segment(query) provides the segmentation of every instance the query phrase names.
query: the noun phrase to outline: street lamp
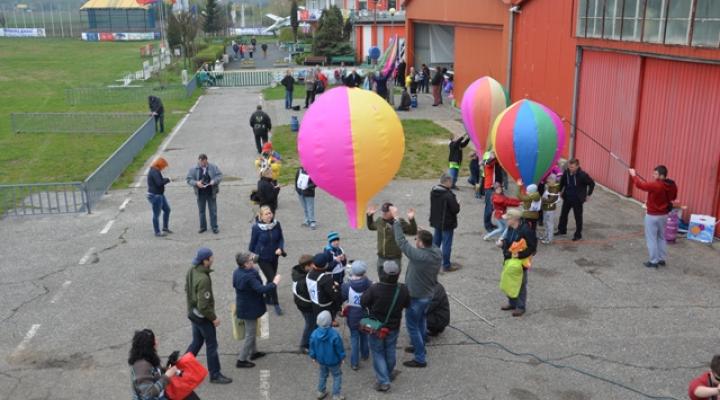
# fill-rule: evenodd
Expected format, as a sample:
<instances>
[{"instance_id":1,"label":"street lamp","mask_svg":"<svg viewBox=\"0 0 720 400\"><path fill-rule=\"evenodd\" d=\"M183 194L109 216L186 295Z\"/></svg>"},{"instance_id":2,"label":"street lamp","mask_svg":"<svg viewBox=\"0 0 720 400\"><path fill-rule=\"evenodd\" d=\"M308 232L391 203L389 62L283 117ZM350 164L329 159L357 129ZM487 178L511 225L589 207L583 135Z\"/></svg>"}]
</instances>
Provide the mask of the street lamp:
<instances>
[{"instance_id":1,"label":"street lamp","mask_svg":"<svg viewBox=\"0 0 720 400\"><path fill-rule=\"evenodd\" d=\"M391 76L392 80L387 79L393 83L390 84L389 97L389 102L391 106L394 106L394 88L395 78ZM390 28L391 26L390 34L392 38L394 34L393 28L394 26L394 16L396 12L396 8L389 8L390 20ZM397 50L396 58L399 54L399 43L395 43ZM397 42L399 42L399 38L398 36ZM395 65L396 70L398 65ZM403 84L405 83L400 83Z\"/></svg>"}]
</instances>

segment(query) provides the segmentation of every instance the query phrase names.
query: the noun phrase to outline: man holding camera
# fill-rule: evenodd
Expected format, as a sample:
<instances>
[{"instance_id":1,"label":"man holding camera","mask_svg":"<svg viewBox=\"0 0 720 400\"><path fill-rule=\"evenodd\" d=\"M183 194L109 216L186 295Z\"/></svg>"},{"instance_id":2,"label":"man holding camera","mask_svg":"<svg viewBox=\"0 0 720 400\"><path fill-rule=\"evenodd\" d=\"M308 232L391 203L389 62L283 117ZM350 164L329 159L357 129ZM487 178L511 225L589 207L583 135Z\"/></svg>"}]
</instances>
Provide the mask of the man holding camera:
<instances>
[{"instance_id":1,"label":"man holding camera","mask_svg":"<svg viewBox=\"0 0 720 400\"><path fill-rule=\"evenodd\" d=\"M189 170L186 179L187 184L193 187L197 199L197 203L199 211L200 227L199 233L207 232L206 207L210 212L210 223L213 233L218 234L219 230L217 222L217 205L216 198L223 175L219 168L214 164L209 163L207 155L201 153L198 158L198 164Z\"/></svg>"},{"instance_id":2,"label":"man holding camera","mask_svg":"<svg viewBox=\"0 0 720 400\"><path fill-rule=\"evenodd\" d=\"M375 389L380 392L387 392L390 388L390 382L394 380L400 371L395 369L396 361L396 347L402 315L402 310L407 308L410 304L410 295L406 286L398 282L400 268L395 261L388 260L383 263L383 273L380 277L380 282L375 283L362 294L361 301L362 308L369 310L369 317L378 321L385 322L378 332L369 335L369 344L373 359L373 366L377 381Z\"/></svg>"}]
</instances>

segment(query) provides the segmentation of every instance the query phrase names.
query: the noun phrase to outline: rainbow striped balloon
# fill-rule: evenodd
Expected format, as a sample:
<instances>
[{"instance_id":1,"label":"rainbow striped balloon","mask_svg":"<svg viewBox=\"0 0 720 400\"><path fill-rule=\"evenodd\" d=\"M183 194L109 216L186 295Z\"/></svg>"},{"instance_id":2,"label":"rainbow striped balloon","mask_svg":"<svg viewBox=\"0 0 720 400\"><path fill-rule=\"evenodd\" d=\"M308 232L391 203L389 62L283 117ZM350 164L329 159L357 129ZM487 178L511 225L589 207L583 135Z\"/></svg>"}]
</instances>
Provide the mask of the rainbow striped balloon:
<instances>
[{"instance_id":1,"label":"rainbow striped balloon","mask_svg":"<svg viewBox=\"0 0 720 400\"><path fill-rule=\"evenodd\" d=\"M466 130L475 147L476 151L481 152L486 144L489 148L491 143L490 136L495 119L508 105L508 98L505 90L502 85L491 77L485 76L473 82L464 92L461 107L462 116Z\"/></svg>"},{"instance_id":2,"label":"rainbow striped balloon","mask_svg":"<svg viewBox=\"0 0 720 400\"><path fill-rule=\"evenodd\" d=\"M500 114L495 121L491 135L494 150L498 160L504 169L517 181L521 179L525 187L533 183L537 184L545 177L561 155L565 139L565 130L561 120L557 114L547 107L534 101L524 99L513 104Z\"/></svg>"},{"instance_id":3,"label":"rainbow striped balloon","mask_svg":"<svg viewBox=\"0 0 720 400\"><path fill-rule=\"evenodd\" d=\"M355 88L337 87L322 94L307 111L301 124L297 141L299 155L301 163L315 184L345 204L350 227L361 228L365 222L365 209L369 201L392 180L399 168L404 154L404 132L398 116L386 101L373 92Z\"/></svg>"}]
</instances>

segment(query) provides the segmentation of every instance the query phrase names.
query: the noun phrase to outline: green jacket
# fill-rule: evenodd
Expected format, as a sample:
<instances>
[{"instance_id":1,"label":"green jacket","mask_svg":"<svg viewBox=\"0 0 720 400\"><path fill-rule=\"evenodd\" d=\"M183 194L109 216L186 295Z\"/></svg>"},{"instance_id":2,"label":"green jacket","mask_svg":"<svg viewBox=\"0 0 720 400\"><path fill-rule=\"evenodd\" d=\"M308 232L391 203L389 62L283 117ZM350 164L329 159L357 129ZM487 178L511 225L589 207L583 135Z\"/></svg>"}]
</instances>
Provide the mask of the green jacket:
<instances>
[{"instance_id":1,"label":"green jacket","mask_svg":"<svg viewBox=\"0 0 720 400\"><path fill-rule=\"evenodd\" d=\"M546 184L546 188L547 196L542 198L542 211L555 211L559 200L559 184L553 184L555 185Z\"/></svg>"},{"instance_id":2,"label":"green jacket","mask_svg":"<svg viewBox=\"0 0 720 400\"><path fill-rule=\"evenodd\" d=\"M539 220L539 212L541 208L541 204L536 203L541 201L541 194L537 192L530 194L520 192L518 196L519 199L522 203L523 213L522 218L529 220ZM535 207L533 207L533 203L535 203ZM532 208L538 208L536 210Z\"/></svg>"},{"instance_id":3,"label":"green jacket","mask_svg":"<svg viewBox=\"0 0 720 400\"><path fill-rule=\"evenodd\" d=\"M192 266L188 271L186 275L186 283L185 288L187 299L187 308L189 317L193 312L193 308L203 316L210 321L216 320L214 297L212 289L212 283L210 273L213 271L201 265L196 266Z\"/></svg>"},{"instance_id":4,"label":"green jacket","mask_svg":"<svg viewBox=\"0 0 720 400\"><path fill-rule=\"evenodd\" d=\"M377 255L380 257L390 259L398 259L402 257L402 253L395 240L392 226L394 221L385 221L381 216L373 220L373 215L367 214L367 225L369 230L378 232L377 237ZM403 219L400 219L403 233L407 235L413 235L417 234L417 225L415 219L411 219L409 222Z\"/></svg>"}]
</instances>

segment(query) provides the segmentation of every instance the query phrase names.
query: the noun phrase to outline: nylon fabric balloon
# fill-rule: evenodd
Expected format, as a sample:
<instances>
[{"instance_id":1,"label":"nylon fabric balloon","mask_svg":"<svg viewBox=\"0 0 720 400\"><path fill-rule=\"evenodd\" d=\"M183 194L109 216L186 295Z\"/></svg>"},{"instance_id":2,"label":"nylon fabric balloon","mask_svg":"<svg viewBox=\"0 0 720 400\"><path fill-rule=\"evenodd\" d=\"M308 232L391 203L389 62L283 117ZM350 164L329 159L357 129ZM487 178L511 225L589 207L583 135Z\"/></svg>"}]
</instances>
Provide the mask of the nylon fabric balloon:
<instances>
[{"instance_id":1,"label":"nylon fabric balloon","mask_svg":"<svg viewBox=\"0 0 720 400\"><path fill-rule=\"evenodd\" d=\"M461 108L462 116L465 128L475 147L476 151L481 152L486 145L490 150L491 144L490 136L495 119L508 105L508 97L505 90L501 84L491 77L485 76L475 81L465 90L461 104Z\"/></svg>"},{"instance_id":2,"label":"nylon fabric balloon","mask_svg":"<svg viewBox=\"0 0 720 400\"><path fill-rule=\"evenodd\" d=\"M365 209L368 202L391 181L399 169L404 153L404 132L397 114L386 101L373 92L355 88L339 87L323 93L307 111L301 124L297 142L300 161L315 184L344 203L348 216L349 225L354 228L362 228L365 222Z\"/></svg>"},{"instance_id":3,"label":"nylon fabric balloon","mask_svg":"<svg viewBox=\"0 0 720 400\"><path fill-rule=\"evenodd\" d=\"M560 117L544 105L525 99L515 103L502 112L495 121L491 135L491 139L496 156L503 168L517 181L521 179L525 187L533 183L537 184L547 175L560 157L565 142L565 130Z\"/></svg>"}]
</instances>

